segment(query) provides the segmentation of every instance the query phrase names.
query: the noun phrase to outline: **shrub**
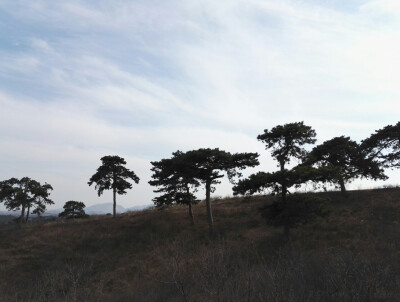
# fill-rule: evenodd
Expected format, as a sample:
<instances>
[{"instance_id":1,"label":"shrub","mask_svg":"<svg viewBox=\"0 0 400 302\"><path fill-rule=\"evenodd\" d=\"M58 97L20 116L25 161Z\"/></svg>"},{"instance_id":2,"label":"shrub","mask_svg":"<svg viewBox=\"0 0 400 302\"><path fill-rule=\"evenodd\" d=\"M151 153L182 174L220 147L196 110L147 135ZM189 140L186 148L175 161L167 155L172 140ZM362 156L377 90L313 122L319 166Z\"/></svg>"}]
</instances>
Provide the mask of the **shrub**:
<instances>
[{"instance_id":1,"label":"shrub","mask_svg":"<svg viewBox=\"0 0 400 302\"><path fill-rule=\"evenodd\" d=\"M289 226L293 228L297 225L306 223L318 217L323 217L329 215L329 199L319 197L312 194L304 194L296 193L288 196L286 203L283 203L280 198L271 204L266 206L261 209L263 217L267 220L267 224L274 226L283 226L285 222L287 218Z\"/></svg>"}]
</instances>

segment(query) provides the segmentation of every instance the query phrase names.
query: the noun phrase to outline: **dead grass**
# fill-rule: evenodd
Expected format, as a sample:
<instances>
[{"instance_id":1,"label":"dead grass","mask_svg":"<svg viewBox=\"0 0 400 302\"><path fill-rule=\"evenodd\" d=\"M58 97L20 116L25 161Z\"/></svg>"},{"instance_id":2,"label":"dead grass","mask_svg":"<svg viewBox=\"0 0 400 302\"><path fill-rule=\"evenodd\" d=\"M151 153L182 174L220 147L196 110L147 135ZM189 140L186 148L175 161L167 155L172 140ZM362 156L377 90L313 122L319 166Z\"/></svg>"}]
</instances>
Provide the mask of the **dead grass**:
<instances>
[{"instance_id":1,"label":"dead grass","mask_svg":"<svg viewBox=\"0 0 400 302\"><path fill-rule=\"evenodd\" d=\"M339 192L316 193L329 197L333 203L330 216L293 229L291 243L284 243L281 229L267 226L259 211L262 206L272 201L272 197L258 196L250 198L226 198L213 201L213 210L218 240L209 240L205 206L202 202L193 207L196 225L192 227L186 206L177 206L161 210L153 209L120 215L115 219L107 216L67 222L54 222L29 226L22 229L6 227L0 229L0 301L223 301L398 301L400 274L400 189L389 189L351 191L347 199L342 198Z\"/></svg>"}]
</instances>

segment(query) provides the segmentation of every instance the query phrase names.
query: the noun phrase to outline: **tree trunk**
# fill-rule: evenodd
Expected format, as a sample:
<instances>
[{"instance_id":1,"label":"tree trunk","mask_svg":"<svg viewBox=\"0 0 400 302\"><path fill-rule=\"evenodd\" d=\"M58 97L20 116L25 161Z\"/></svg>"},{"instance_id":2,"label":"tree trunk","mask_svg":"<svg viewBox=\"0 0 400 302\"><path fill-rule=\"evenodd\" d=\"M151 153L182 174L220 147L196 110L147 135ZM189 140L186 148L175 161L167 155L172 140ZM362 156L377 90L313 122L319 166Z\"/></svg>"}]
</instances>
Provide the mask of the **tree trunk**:
<instances>
[{"instance_id":1,"label":"tree trunk","mask_svg":"<svg viewBox=\"0 0 400 302\"><path fill-rule=\"evenodd\" d=\"M287 184L286 186L285 180L281 185L282 188L281 197L283 203L286 204L287 188Z\"/></svg>"},{"instance_id":2,"label":"tree trunk","mask_svg":"<svg viewBox=\"0 0 400 302\"><path fill-rule=\"evenodd\" d=\"M194 217L192 209L192 199L190 195L189 187L187 185L186 187L186 191L188 200L189 210L189 215L191 219L191 224L193 225L195 224L194 219Z\"/></svg>"},{"instance_id":3,"label":"tree trunk","mask_svg":"<svg viewBox=\"0 0 400 302\"><path fill-rule=\"evenodd\" d=\"M190 198L189 203L189 215L191 219L191 224L194 225L195 225L193 212L192 209L192 201Z\"/></svg>"},{"instance_id":4,"label":"tree trunk","mask_svg":"<svg viewBox=\"0 0 400 302\"><path fill-rule=\"evenodd\" d=\"M28 206L26 218L25 223L27 223L29 219L30 209L30 205L31 207L30 203Z\"/></svg>"},{"instance_id":5,"label":"tree trunk","mask_svg":"<svg viewBox=\"0 0 400 302\"><path fill-rule=\"evenodd\" d=\"M75 219L77 216L77 210L75 206L72 206L72 219Z\"/></svg>"},{"instance_id":6,"label":"tree trunk","mask_svg":"<svg viewBox=\"0 0 400 302\"><path fill-rule=\"evenodd\" d=\"M281 185L281 191L282 189L281 196L281 200L284 213L284 234L285 240L289 241L290 235L290 225L288 208L287 199L287 183L285 178L283 178ZM284 161L280 161L280 169L283 174L285 173L285 165Z\"/></svg>"},{"instance_id":7,"label":"tree trunk","mask_svg":"<svg viewBox=\"0 0 400 302\"><path fill-rule=\"evenodd\" d=\"M282 204L284 213L284 236L286 241L289 241L290 237L290 221L288 203L287 204L286 194L282 194L282 201L280 201L284 204Z\"/></svg>"},{"instance_id":8,"label":"tree trunk","mask_svg":"<svg viewBox=\"0 0 400 302\"><path fill-rule=\"evenodd\" d=\"M24 223L25 215L25 204L22 204L21 214L19 218L18 222L20 225Z\"/></svg>"},{"instance_id":9,"label":"tree trunk","mask_svg":"<svg viewBox=\"0 0 400 302\"><path fill-rule=\"evenodd\" d=\"M343 197L346 197L347 196L347 192L343 178L340 178L339 181L339 183L341 191Z\"/></svg>"},{"instance_id":10,"label":"tree trunk","mask_svg":"<svg viewBox=\"0 0 400 302\"><path fill-rule=\"evenodd\" d=\"M209 225L209 229L211 237L214 237L214 227L212 214L210 197L211 191L211 180L207 180L206 183L206 200L207 214Z\"/></svg>"},{"instance_id":11,"label":"tree trunk","mask_svg":"<svg viewBox=\"0 0 400 302\"><path fill-rule=\"evenodd\" d=\"M287 185L285 177L282 181L281 186L281 190L282 202L286 203ZM280 170L283 175L284 175L285 169L285 163L284 161L280 161Z\"/></svg>"},{"instance_id":12,"label":"tree trunk","mask_svg":"<svg viewBox=\"0 0 400 302\"><path fill-rule=\"evenodd\" d=\"M113 188L113 218L117 217L116 216L116 188Z\"/></svg>"}]
</instances>

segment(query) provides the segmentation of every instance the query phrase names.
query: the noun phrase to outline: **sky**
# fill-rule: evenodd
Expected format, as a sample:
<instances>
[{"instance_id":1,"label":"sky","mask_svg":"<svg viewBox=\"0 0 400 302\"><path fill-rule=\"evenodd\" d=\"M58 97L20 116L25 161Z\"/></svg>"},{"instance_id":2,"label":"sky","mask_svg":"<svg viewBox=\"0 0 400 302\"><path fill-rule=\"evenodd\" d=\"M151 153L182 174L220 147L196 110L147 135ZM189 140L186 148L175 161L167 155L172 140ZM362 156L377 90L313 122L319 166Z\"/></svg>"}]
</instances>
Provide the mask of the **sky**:
<instances>
[{"instance_id":1,"label":"sky","mask_svg":"<svg viewBox=\"0 0 400 302\"><path fill-rule=\"evenodd\" d=\"M83 201L87 206L112 201L112 192L106 191L101 197L86 183L101 163L100 158L105 155L118 155L126 159L128 167L140 177L140 183L123 196L118 196L117 203L125 207L148 204L155 195L149 185L151 162L170 157L175 150L186 151L201 148L218 148L231 152L259 152L261 165L245 171L245 176L258 171L273 171L278 168L262 143L257 141L256 136L277 125L301 121L315 129L319 143L337 136L346 135L359 142L376 130L400 120L400 2L396 0L201 0L117 0L113 1L97 0L1 0L0 5L0 180L27 176L54 187L51 197L56 204L50 208L61 208L67 200ZM357 181L348 186L355 189L400 183L400 171L388 171L389 180L385 182ZM232 195L231 186L226 180L216 189L215 196ZM200 198L205 194L204 190L197 193Z\"/></svg>"}]
</instances>

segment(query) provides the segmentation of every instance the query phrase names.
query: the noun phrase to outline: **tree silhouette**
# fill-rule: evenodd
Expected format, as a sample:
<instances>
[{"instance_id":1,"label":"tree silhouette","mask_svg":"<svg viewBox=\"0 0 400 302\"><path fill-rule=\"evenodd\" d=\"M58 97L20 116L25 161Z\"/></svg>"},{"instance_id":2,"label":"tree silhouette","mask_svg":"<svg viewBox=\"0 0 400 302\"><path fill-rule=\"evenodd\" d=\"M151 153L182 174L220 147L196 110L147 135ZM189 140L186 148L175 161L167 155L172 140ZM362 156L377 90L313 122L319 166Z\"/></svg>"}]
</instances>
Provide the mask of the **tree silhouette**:
<instances>
[{"instance_id":1,"label":"tree silhouette","mask_svg":"<svg viewBox=\"0 0 400 302\"><path fill-rule=\"evenodd\" d=\"M371 159L376 159L380 164L384 168L400 168L400 121L395 125L389 125L381 129L377 130L368 138L362 141L361 146L367 157Z\"/></svg>"},{"instance_id":2,"label":"tree silhouette","mask_svg":"<svg viewBox=\"0 0 400 302\"><path fill-rule=\"evenodd\" d=\"M314 130L310 126L306 126L303 122L297 122L295 123L290 123L283 125L279 125L271 129L272 130L265 129L263 134L258 135L257 139L265 143L266 145L266 150L271 149L271 156L278 161L280 169L280 173L277 178L279 181L281 194L283 203L285 201L288 187L286 179L287 170L285 169L285 165L290 163L292 158L301 159L305 157L307 153L303 146L307 144L314 144L316 140L315 138L316 134Z\"/></svg>"},{"instance_id":3,"label":"tree silhouette","mask_svg":"<svg viewBox=\"0 0 400 302\"><path fill-rule=\"evenodd\" d=\"M122 158L118 156L105 156L101 158L102 164L97 170L97 172L89 179L88 185L90 186L94 183L96 183L95 188L97 191L99 196L101 196L104 190L113 190L113 216L115 219L116 213L116 194L127 194L126 190L132 188L132 184L127 181L129 179L133 180L136 184L139 183L139 178L136 174L125 167L126 161Z\"/></svg>"},{"instance_id":4,"label":"tree silhouette","mask_svg":"<svg viewBox=\"0 0 400 302\"><path fill-rule=\"evenodd\" d=\"M259 164L258 159L258 153L240 153L232 154L228 152L217 149L208 149L201 149L189 151L182 155L182 160L185 161L190 169L189 173L191 173L192 177L196 179L205 185L206 193L206 201L207 215L209 224L209 228L211 236L214 236L214 226L210 198L211 192L214 191L213 185L220 183L219 179L225 175L221 172L226 172L230 181L233 181L233 177L241 175L239 171L247 167L253 167Z\"/></svg>"},{"instance_id":5,"label":"tree silhouette","mask_svg":"<svg viewBox=\"0 0 400 302\"><path fill-rule=\"evenodd\" d=\"M63 218L72 219L85 218L89 216L85 213L84 208L86 207L84 203L83 202L75 201L71 201L73 200L66 202L64 206L63 205L64 211L60 213L59 212L59 217Z\"/></svg>"},{"instance_id":6,"label":"tree silhouette","mask_svg":"<svg viewBox=\"0 0 400 302\"><path fill-rule=\"evenodd\" d=\"M194 178L193 172L189 162L185 160L184 155L180 150L173 153L172 158L166 159L156 162L150 162L153 166L151 171L153 171L152 180L148 183L153 186L160 187L153 192L157 193L165 193L159 196L158 196L153 199L154 204L158 207L165 205L176 204L187 204L189 207L189 214L192 224L194 224L194 218L192 209L192 205L195 199L194 193L200 185L200 182Z\"/></svg>"},{"instance_id":7,"label":"tree silhouette","mask_svg":"<svg viewBox=\"0 0 400 302\"><path fill-rule=\"evenodd\" d=\"M322 167L316 168L306 165L298 165L289 170L272 172L258 172L249 176L248 178L239 180L239 182L233 187L234 195L251 195L262 192L266 189L270 190L273 195L279 195L281 201L286 200L290 187L298 187L307 182L315 183L328 181L333 174L337 171L331 167ZM282 196L282 183L285 183L286 190L285 199Z\"/></svg>"},{"instance_id":8,"label":"tree silhouette","mask_svg":"<svg viewBox=\"0 0 400 302\"><path fill-rule=\"evenodd\" d=\"M28 204L27 209L26 222L28 221L31 207L35 209L31 212L39 216L45 212L46 210L46 205L50 205L55 203L50 199L49 200L50 191L53 190L52 186L46 183L44 185L40 185L37 181L33 181L32 184L31 188L32 194L32 198Z\"/></svg>"},{"instance_id":9,"label":"tree silhouette","mask_svg":"<svg viewBox=\"0 0 400 302\"><path fill-rule=\"evenodd\" d=\"M46 210L46 205L55 204L50 198L49 200L50 191L53 190L52 186L46 183L42 185L38 182L27 177L20 178L22 179L13 178L0 182L0 202L3 202L8 210L22 210L18 221L21 224L28 222L31 207L35 208L34 209L33 213L39 216Z\"/></svg>"},{"instance_id":10,"label":"tree silhouette","mask_svg":"<svg viewBox=\"0 0 400 302\"><path fill-rule=\"evenodd\" d=\"M306 165L312 165L321 168L332 168L328 181L333 183L339 187L343 195L346 195L346 190L345 183L357 178L385 179L387 178L384 174L378 162L373 159L365 157L364 153L359 145L348 137L340 136L327 141L313 148L307 157L303 164Z\"/></svg>"},{"instance_id":11,"label":"tree silhouette","mask_svg":"<svg viewBox=\"0 0 400 302\"><path fill-rule=\"evenodd\" d=\"M281 208L287 208L287 197L288 189L295 185L299 185L309 180L313 180L320 179L323 174L318 172L311 167L296 167L290 170L286 169L286 165L294 158L300 160L306 157L307 153L303 146L307 144L311 144L315 143L316 132L309 126L305 126L303 122L296 122L283 125L278 125L270 130L266 129L263 134L258 135L257 139L265 143L267 150L271 148L271 156L278 161L278 166L281 170L271 173L263 172L259 172L250 176L249 178L239 181L237 185L233 188L235 195L242 194L253 194L267 188L280 195ZM289 230L290 224L288 211L284 211L283 216L285 236L289 238Z\"/></svg>"}]
</instances>

